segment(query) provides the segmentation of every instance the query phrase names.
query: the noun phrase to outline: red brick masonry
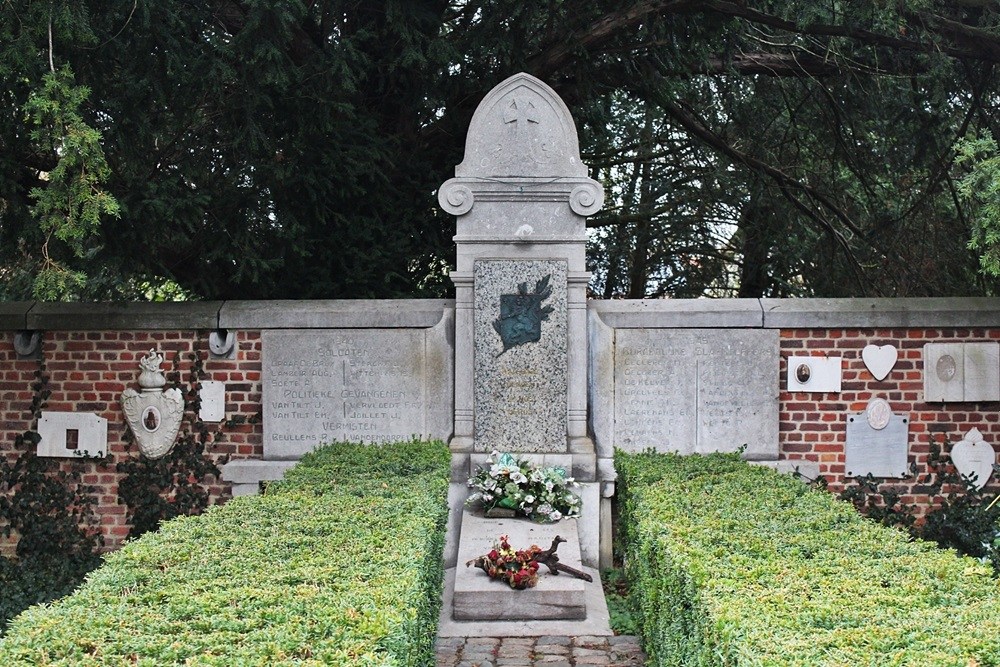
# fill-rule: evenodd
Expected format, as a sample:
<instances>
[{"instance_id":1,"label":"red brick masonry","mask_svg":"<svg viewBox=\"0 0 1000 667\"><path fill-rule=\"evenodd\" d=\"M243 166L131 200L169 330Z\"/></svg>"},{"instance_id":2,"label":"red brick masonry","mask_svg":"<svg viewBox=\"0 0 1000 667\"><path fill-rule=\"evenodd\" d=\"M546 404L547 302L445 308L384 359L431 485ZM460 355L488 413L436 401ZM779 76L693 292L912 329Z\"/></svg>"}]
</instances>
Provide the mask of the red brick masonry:
<instances>
[{"instance_id":1,"label":"red brick masonry","mask_svg":"<svg viewBox=\"0 0 1000 667\"><path fill-rule=\"evenodd\" d=\"M226 382L226 419L239 415L249 419L260 411L261 392L260 337L257 332L241 332L238 336L238 357L233 361L209 359L208 331L107 331L71 332L57 331L44 333L42 351L50 394L42 409L49 411L91 412L108 420L108 438L109 464L56 458L60 469L68 472L72 466L83 466L82 483L97 488L97 510L106 549L118 548L129 531L125 506L118 502L119 475L115 470L115 463L139 455L134 445L127 447L125 437L128 428L120 404L121 393L128 387L137 388L138 361L153 348L165 356L163 370L168 374L179 371L182 384L187 388L194 352L199 353L210 379ZM41 364L36 360L19 360L14 349L14 332L5 332L0 338L0 452L10 462L20 454L14 447L15 436L35 427L31 420L32 387ZM260 423L230 426L210 425L224 431L211 455L220 464L227 456L234 458L259 458L262 453L262 435ZM229 484L213 478L204 481L214 502L223 502L229 496ZM0 553L11 553L14 541L0 541ZM181 428L190 430L192 414L188 412ZM176 354L180 352L180 364L175 364Z\"/></svg>"},{"instance_id":2,"label":"red brick masonry","mask_svg":"<svg viewBox=\"0 0 1000 667\"><path fill-rule=\"evenodd\" d=\"M792 460L801 459L819 462L819 472L829 481L831 491L838 492L843 489L845 468L846 413L863 411L870 399L880 397L888 400L895 414L910 414L909 458L924 472L932 439L948 451L949 444L960 441L971 428L978 428L989 444L1000 445L1000 403L927 403L923 401L923 345L930 343L1000 341L1000 329L922 329L795 329L781 331L780 457ZM786 388L787 358L794 355L842 357L842 385L840 393L788 392ZM863 348L870 344L896 346L898 353L897 364L884 380L876 382L861 358ZM913 492L914 481L902 481L893 485L911 489L901 502L925 505L932 501L926 495ZM995 477L990 480L989 489L1000 488Z\"/></svg>"},{"instance_id":3,"label":"red brick masonry","mask_svg":"<svg viewBox=\"0 0 1000 667\"><path fill-rule=\"evenodd\" d=\"M780 329L780 458L815 462L835 493L843 489L846 414L863 411L871 397L886 398L895 413L910 414L909 456L923 472L932 439L945 446L958 441L975 426L990 444L1000 445L1000 403L923 403L923 345L928 342L1000 341L1000 300L965 300L941 316L922 300L880 300L878 305L917 302L920 318L898 310L889 315L907 326L886 328L832 327L798 328L797 321L879 322L879 317L847 300L830 300L698 302L648 302L686 323L680 326L727 328L734 325L723 320L738 308L742 318L757 317L757 326ZM125 443L126 427L119 396L127 387L137 388L138 360L152 348L165 355L164 372L179 372L186 387L193 353L199 354L209 379L226 382L226 417L252 419L261 412L261 328L277 326L266 318L285 318L281 328L329 328L362 325L353 320L347 325L332 321L329 308L355 313L365 304L327 306L345 302L296 302L296 319L282 314L281 302L244 303L241 324L229 324L238 335L235 360L210 359L209 334L223 314L222 306L198 303L196 317L181 318L187 328L170 329L168 323L181 310L177 304L165 315L151 307L127 306L109 309L110 315L82 317L79 310L60 317L59 304L45 304L36 322L24 314L14 315L0 303L0 455L12 460L20 454L13 447L17 435L35 427L29 415L39 360L18 358L13 345L16 331L30 329L43 332L42 351L50 394L45 410L91 412L108 419L109 464L59 460L62 470L81 464L84 483L98 488L96 509L106 548L117 548L127 534L126 509L118 500L119 475L114 464L140 455ZM793 355L840 356L844 360L841 393L786 392L786 358ZM231 426L209 425L222 432L211 455L220 463L227 459L262 457L262 428L259 421ZM885 380L877 382L865 367L860 351L868 344L893 345L898 349L898 362ZM767 324L768 313L819 302L807 316L782 314L794 323ZM224 502L231 494L230 484L217 479L204 480L214 502ZM926 505L933 501L911 480L897 483L909 490L903 502ZM941 321L969 320L971 326L935 327L923 323L938 316ZM0 540L0 553L11 553L17 536ZM823 310L832 302L840 310L828 317ZM92 322L101 321L108 330L93 330ZM190 413L181 430L192 428ZM995 478L988 489L1000 490Z\"/></svg>"}]
</instances>

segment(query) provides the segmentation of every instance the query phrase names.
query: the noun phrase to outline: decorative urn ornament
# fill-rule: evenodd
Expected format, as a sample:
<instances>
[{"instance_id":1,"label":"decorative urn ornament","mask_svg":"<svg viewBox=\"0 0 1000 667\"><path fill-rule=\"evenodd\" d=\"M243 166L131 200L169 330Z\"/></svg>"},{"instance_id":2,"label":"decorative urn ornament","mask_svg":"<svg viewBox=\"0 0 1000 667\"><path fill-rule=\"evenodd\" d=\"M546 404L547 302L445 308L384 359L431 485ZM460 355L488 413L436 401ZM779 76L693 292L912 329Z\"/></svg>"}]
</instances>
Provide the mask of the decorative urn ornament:
<instances>
[{"instance_id":1,"label":"decorative urn ornament","mask_svg":"<svg viewBox=\"0 0 1000 667\"><path fill-rule=\"evenodd\" d=\"M138 379L141 391L137 392L130 388L123 392L121 400L127 421L135 437L141 454L151 459L158 459L168 454L173 447L178 433L184 410L184 400L181 392L178 388L163 389L167 381L159 367L165 358L151 349L148 355L140 360L140 373Z\"/></svg>"}]
</instances>

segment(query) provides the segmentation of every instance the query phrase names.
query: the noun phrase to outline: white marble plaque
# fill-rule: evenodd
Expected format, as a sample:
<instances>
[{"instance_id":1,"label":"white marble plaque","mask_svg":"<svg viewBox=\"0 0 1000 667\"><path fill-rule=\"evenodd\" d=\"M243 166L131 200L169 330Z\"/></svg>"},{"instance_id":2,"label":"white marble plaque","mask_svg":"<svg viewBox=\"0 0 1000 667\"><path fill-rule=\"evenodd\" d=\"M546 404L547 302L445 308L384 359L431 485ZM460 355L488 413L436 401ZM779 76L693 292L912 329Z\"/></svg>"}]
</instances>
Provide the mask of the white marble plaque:
<instances>
[{"instance_id":1,"label":"white marble plaque","mask_svg":"<svg viewBox=\"0 0 1000 667\"><path fill-rule=\"evenodd\" d=\"M868 370L877 382L885 379L894 367L898 358L898 351L893 345L879 345L869 344L862 351L862 359Z\"/></svg>"},{"instance_id":2,"label":"white marble plaque","mask_svg":"<svg viewBox=\"0 0 1000 667\"><path fill-rule=\"evenodd\" d=\"M970 343L927 343L924 347L924 401L929 402L975 402L1000 400L1000 342L974 342Z\"/></svg>"},{"instance_id":3,"label":"white marble plaque","mask_svg":"<svg viewBox=\"0 0 1000 667\"><path fill-rule=\"evenodd\" d=\"M877 403L871 415L868 410L849 414L847 418L845 457L845 473L850 477L871 475L877 478L902 478L908 476L908 417L892 414L886 415Z\"/></svg>"},{"instance_id":4,"label":"white marble plaque","mask_svg":"<svg viewBox=\"0 0 1000 667\"><path fill-rule=\"evenodd\" d=\"M964 348L962 343L927 343L924 347L923 359L924 363L923 373L924 379L924 401L929 402L945 402L962 401L964 397Z\"/></svg>"},{"instance_id":5,"label":"white marble plaque","mask_svg":"<svg viewBox=\"0 0 1000 667\"><path fill-rule=\"evenodd\" d=\"M978 489L983 488L991 477L996 459L995 451L990 443L985 442L983 435L977 428L973 428L966 434L965 438L954 445L951 452L952 461L959 473Z\"/></svg>"},{"instance_id":6,"label":"white marble plaque","mask_svg":"<svg viewBox=\"0 0 1000 667\"><path fill-rule=\"evenodd\" d=\"M804 357L794 356L788 358L787 365L786 386L788 391L819 392L840 392L842 379L842 357Z\"/></svg>"},{"instance_id":7,"label":"white marble plaque","mask_svg":"<svg viewBox=\"0 0 1000 667\"><path fill-rule=\"evenodd\" d=\"M992 342L964 343L964 400L967 402L996 401L1000 400L1000 343Z\"/></svg>"},{"instance_id":8,"label":"white marble plaque","mask_svg":"<svg viewBox=\"0 0 1000 667\"><path fill-rule=\"evenodd\" d=\"M735 451L745 444L748 459L776 458L778 449L778 332L771 330L700 330L618 329L615 333L614 402L615 410L613 446L629 451L641 451L647 448L686 453Z\"/></svg>"},{"instance_id":9,"label":"white marble plaque","mask_svg":"<svg viewBox=\"0 0 1000 667\"><path fill-rule=\"evenodd\" d=\"M202 381L199 392L199 396L201 403L199 411L199 418L204 422L211 422L215 423L220 422L225 418L225 383L220 381Z\"/></svg>"},{"instance_id":10,"label":"white marble plaque","mask_svg":"<svg viewBox=\"0 0 1000 667\"><path fill-rule=\"evenodd\" d=\"M262 373L265 459L297 459L323 442L339 441L390 442L427 434L425 395L425 338L423 329L330 329L303 331L263 331Z\"/></svg>"},{"instance_id":11,"label":"white marble plaque","mask_svg":"<svg viewBox=\"0 0 1000 667\"><path fill-rule=\"evenodd\" d=\"M40 438L37 448L37 456L42 457L65 457L69 458L90 457L104 457L107 451L107 419L90 413L55 412L43 411L38 422L38 431Z\"/></svg>"}]
</instances>

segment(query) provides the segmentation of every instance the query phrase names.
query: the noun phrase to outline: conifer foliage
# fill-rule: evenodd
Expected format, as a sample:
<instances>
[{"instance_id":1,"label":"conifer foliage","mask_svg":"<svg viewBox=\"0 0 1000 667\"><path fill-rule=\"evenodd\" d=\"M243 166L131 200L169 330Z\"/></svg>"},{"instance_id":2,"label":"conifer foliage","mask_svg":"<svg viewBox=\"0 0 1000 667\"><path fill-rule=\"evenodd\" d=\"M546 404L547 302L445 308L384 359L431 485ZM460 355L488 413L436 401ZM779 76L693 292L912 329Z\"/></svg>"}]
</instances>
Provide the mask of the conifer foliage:
<instances>
[{"instance_id":1,"label":"conifer foliage","mask_svg":"<svg viewBox=\"0 0 1000 667\"><path fill-rule=\"evenodd\" d=\"M503 0L176 0L120 2L14 0L0 5L0 297L58 299L143 298L320 298L446 295L454 221L436 209L434 191L461 159L465 132L476 104L491 87L514 72L527 71L550 83L573 109L586 160L606 186L609 205L595 220L590 254L596 293L608 297L989 294L997 283L979 272L979 256L990 252L991 208L957 186L987 155L955 162L963 140L997 141L1000 18L995 4L986 0L822 3L782 0L754 3L647 0L553 0L536 4Z\"/></svg>"}]
</instances>

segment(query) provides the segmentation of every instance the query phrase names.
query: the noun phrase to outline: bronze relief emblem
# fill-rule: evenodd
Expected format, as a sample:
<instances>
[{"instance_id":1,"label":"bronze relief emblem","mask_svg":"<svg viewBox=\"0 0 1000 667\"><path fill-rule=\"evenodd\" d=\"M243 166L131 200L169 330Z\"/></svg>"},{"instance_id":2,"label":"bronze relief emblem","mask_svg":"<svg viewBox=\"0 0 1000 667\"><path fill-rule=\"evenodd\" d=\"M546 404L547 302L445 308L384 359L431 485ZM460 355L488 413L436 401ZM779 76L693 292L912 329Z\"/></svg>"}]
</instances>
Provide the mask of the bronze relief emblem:
<instances>
[{"instance_id":1,"label":"bronze relief emblem","mask_svg":"<svg viewBox=\"0 0 1000 667\"><path fill-rule=\"evenodd\" d=\"M493 327L499 335L503 344L503 350L497 355L498 357L510 349L531 342L539 342L541 335L541 324L554 309L551 305L542 306L542 302L551 296L553 290L549 284L551 273L536 282L534 291L529 293L527 282L519 283L517 294L505 294L500 296L500 316L493 323Z\"/></svg>"}]
</instances>

